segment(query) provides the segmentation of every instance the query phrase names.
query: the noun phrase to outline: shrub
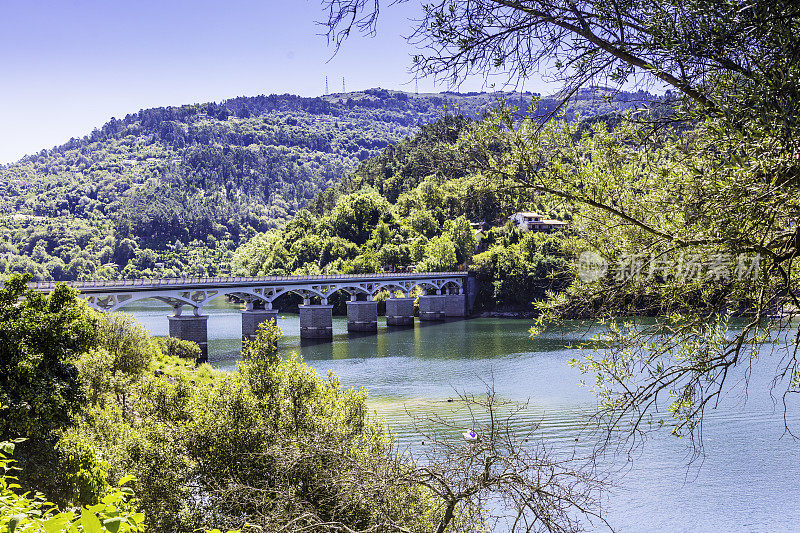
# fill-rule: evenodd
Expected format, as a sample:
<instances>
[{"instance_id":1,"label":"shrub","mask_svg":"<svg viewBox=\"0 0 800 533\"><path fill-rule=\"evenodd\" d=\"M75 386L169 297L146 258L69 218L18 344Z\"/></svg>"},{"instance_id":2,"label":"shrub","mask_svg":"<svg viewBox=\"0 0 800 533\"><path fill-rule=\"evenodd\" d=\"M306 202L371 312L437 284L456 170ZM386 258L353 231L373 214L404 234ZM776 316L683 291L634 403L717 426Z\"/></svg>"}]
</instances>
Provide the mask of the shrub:
<instances>
[{"instance_id":1,"label":"shrub","mask_svg":"<svg viewBox=\"0 0 800 533\"><path fill-rule=\"evenodd\" d=\"M112 356L112 372L120 372L130 375L138 375L148 368L152 359L154 351L153 341L146 329L132 316L120 313L102 314L98 329L98 339L100 346L107 350Z\"/></svg>"},{"instance_id":2,"label":"shrub","mask_svg":"<svg viewBox=\"0 0 800 533\"><path fill-rule=\"evenodd\" d=\"M105 533L143 532L144 515L136 510L136 502L133 498L133 491L125 485L134 479L128 475L119 481L118 486L106 492L95 504L82 508L79 513L71 511L61 511L53 504L47 501L43 494L26 492L22 494L18 492L21 487L16 483L17 477L10 475L14 462L10 457L16 446L21 440L0 442L0 531L11 533L22 532L48 533L74 531Z\"/></svg>"},{"instance_id":3,"label":"shrub","mask_svg":"<svg viewBox=\"0 0 800 533\"><path fill-rule=\"evenodd\" d=\"M96 345L97 316L78 298L76 292L64 285L58 285L50 295L44 295L26 288L29 275L11 277L0 291L0 404L5 406L0 419L0 441L20 437L27 438L17 448L17 456L23 468L20 483L28 488L47 489L52 498L58 498L59 488L54 481L53 472L60 472L64 466L55 448L60 432L72 425L74 416L82 410L86 403L86 395L75 362L79 355Z\"/></svg>"},{"instance_id":4,"label":"shrub","mask_svg":"<svg viewBox=\"0 0 800 533\"><path fill-rule=\"evenodd\" d=\"M179 339L172 337L159 337L157 340L159 347L164 354L173 357L190 360L198 360L202 355L201 349L197 343L191 341Z\"/></svg>"}]
</instances>

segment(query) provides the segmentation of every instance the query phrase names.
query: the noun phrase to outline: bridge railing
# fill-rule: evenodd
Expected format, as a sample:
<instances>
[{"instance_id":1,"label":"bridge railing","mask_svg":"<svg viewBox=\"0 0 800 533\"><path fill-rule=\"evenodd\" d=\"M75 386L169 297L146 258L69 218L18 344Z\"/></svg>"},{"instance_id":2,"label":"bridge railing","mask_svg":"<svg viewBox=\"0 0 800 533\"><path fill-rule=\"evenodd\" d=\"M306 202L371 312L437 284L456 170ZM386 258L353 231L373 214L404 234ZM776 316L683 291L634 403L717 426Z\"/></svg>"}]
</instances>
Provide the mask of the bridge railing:
<instances>
[{"instance_id":1,"label":"bridge railing","mask_svg":"<svg viewBox=\"0 0 800 533\"><path fill-rule=\"evenodd\" d=\"M242 284L302 281L318 281L356 279L363 280L410 279L440 277L467 276L467 272L427 272L411 273L407 272L364 274L335 274L291 276L235 277L172 278L113 280L94 280L65 282L70 286L77 289L144 287L148 288L193 285L233 285ZM30 282L28 286L36 290L52 290L60 282L48 281Z\"/></svg>"}]
</instances>

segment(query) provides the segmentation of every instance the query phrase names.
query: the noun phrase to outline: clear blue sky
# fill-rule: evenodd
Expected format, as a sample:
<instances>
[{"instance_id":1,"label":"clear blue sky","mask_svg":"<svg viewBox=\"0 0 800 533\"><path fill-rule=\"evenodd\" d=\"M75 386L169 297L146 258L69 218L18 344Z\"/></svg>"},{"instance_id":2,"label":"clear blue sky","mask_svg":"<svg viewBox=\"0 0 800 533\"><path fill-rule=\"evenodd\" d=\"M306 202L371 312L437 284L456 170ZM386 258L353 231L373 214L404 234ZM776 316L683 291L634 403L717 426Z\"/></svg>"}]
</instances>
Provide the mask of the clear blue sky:
<instances>
[{"instance_id":1,"label":"clear blue sky","mask_svg":"<svg viewBox=\"0 0 800 533\"><path fill-rule=\"evenodd\" d=\"M289 93L311 96L324 94L324 76L328 75L331 92L340 92L343 75L348 91L376 87L415 90L408 69L412 50L402 37L411 31L420 2L384 8L376 38L352 37L331 61L332 53L316 22L325 18L319 0L229 0L225 1L187 0L0 0L0 163L13 161L23 156L89 133L113 116L120 117L144 108L221 100L242 95ZM420 91L447 90L429 80L421 80ZM481 90L482 80L475 79L462 84L461 90ZM542 84L530 81L525 90L543 90Z\"/></svg>"}]
</instances>

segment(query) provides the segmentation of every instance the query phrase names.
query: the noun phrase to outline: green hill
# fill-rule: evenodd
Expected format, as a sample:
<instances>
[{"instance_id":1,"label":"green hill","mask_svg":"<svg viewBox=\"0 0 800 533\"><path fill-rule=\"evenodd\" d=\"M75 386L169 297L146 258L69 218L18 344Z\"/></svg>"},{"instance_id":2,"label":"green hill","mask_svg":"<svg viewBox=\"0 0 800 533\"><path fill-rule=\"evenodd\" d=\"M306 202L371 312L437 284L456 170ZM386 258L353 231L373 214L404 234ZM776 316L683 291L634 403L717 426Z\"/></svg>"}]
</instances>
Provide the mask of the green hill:
<instances>
[{"instance_id":1,"label":"green hill","mask_svg":"<svg viewBox=\"0 0 800 533\"><path fill-rule=\"evenodd\" d=\"M525 110L534 96L529 93L465 93L417 94L379 89L309 98L287 95L240 97L222 102L143 110L120 119L113 119L90 134L0 168L0 277L16 271L32 271L36 279L68 279L225 274L233 249L256 234L285 224L309 201L353 171L360 162L379 156L385 148L413 135L421 125L455 113L476 119L503 97ZM579 113L590 116L636 105L653 97L645 93L619 93L611 102L604 91L584 91L564 113L567 120ZM555 108L556 98L544 98L538 107L543 113Z\"/></svg>"},{"instance_id":2,"label":"green hill","mask_svg":"<svg viewBox=\"0 0 800 533\"><path fill-rule=\"evenodd\" d=\"M482 289L478 302L485 310L498 306L529 310L531 301L544 298L545 291L563 289L568 279L564 276L570 256L562 247L564 233L524 233L505 217L518 210L535 210L556 219L569 220L572 211L562 203L528 190L509 190L480 174L466 170L457 140L460 133L475 124L468 118L455 115L421 127L415 136L388 147L379 155L363 162L339 183L323 192L283 228L259 234L236 250L232 262L234 275L259 276L263 275L346 274L401 270L444 271L468 268L477 275ZM342 299L334 294L330 301L339 312L343 311Z\"/></svg>"}]
</instances>

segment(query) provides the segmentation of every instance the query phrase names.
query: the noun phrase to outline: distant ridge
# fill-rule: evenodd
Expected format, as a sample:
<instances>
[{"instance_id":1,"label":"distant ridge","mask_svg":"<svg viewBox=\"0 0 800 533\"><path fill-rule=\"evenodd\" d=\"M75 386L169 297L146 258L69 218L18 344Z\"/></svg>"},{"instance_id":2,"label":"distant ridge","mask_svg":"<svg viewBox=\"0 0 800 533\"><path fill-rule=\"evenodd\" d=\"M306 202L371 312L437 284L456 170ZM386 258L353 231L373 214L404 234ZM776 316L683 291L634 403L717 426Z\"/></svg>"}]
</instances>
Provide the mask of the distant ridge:
<instances>
[{"instance_id":1,"label":"distant ridge","mask_svg":"<svg viewBox=\"0 0 800 533\"><path fill-rule=\"evenodd\" d=\"M50 150L70 149L79 141L91 141L99 139L103 134L114 133L119 122L130 124L138 121L149 128L165 120L189 123L194 119L213 118L224 120L231 118L248 118L276 112L300 112L320 115L343 116L355 107L389 110L404 110L412 115L403 117L394 116L390 119L406 127L417 126L437 120L447 108L450 113L457 109L458 113L477 120L503 97L526 109L534 97L540 98L537 113L544 115L550 113L560 101L561 94L543 96L539 93L511 91L471 92L444 91L437 93L418 93L379 88L309 97L303 97L287 93L279 94L234 97L223 101L144 109L127 115L122 119L114 118L90 134L80 138L74 138ZM579 111L584 117L621 111L659 98L645 91L629 92L598 86L581 89L573 100L565 109L564 119L571 121ZM26 156L22 160L40 155L44 151Z\"/></svg>"}]
</instances>

